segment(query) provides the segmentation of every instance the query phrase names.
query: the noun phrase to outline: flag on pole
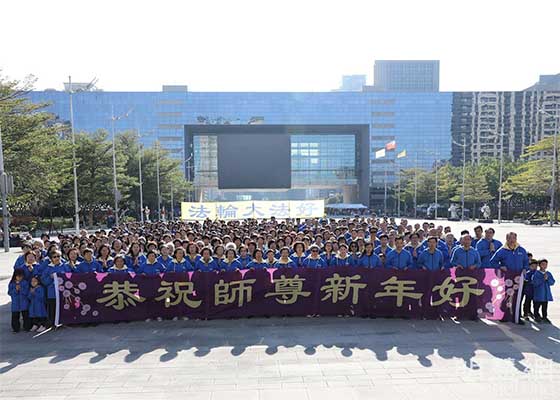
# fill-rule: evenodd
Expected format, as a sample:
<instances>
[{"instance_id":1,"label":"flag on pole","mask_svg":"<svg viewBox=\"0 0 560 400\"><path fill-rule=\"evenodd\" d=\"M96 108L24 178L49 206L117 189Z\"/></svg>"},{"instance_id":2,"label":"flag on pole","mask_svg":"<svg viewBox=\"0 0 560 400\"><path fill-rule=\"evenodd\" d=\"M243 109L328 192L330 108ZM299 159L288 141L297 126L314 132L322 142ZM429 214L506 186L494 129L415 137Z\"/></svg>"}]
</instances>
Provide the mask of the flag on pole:
<instances>
[{"instance_id":1,"label":"flag on pole","mask_svg":"<svg viewBox=\"0 0 560 400\"><path fill-rule=\"evenodd\" d=\"M401 152L397 154L397 158L402 158L406 157L407 153L406 154L406 150L405 150L401 151Z\"/></svg>"},{"instance_id":2,"label":"flag on pole","mask_svg":"<svg viewBox=\"0 0 560 400\"><path fill-rule=\"evenodd\" d=\"M389 151L391 150L395 150L396 148L396 141L394 140L389 142L385 145L385 149Z\"/></svg>"},{"instance_id":3,"label":"flag on pole","mask_svg":"<svg viewBox=\"0 0 560 400\"><path fill-rule=\"evenodd\" d=\"M385 157L386 154L385 149L386 148L383 148L375 152L375 157L376 159Z\"/></svg>"}]
</instances>

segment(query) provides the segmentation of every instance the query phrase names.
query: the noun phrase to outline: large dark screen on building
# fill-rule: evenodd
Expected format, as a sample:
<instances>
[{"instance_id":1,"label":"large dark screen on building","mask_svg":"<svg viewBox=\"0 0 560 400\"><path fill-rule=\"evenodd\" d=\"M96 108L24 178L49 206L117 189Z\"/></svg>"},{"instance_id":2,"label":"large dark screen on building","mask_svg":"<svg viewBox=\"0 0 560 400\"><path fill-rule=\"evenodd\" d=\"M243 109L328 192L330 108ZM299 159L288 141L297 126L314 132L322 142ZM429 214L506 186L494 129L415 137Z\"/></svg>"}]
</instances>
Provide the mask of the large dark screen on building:
<instances>
[{"instance_id":1,"label":"large dark screen on building","mask_svg":"<svg viewBox=\"0 0 560 400\"><path fill-rule=\"evenodd\" d=\"M272 133L264 134L246 134L226 133L218 135L218 188L223 189L248 189L271 188L291 188L291 181L290 135L286 134L276 134Z\"/></svg>"}]
</instances>

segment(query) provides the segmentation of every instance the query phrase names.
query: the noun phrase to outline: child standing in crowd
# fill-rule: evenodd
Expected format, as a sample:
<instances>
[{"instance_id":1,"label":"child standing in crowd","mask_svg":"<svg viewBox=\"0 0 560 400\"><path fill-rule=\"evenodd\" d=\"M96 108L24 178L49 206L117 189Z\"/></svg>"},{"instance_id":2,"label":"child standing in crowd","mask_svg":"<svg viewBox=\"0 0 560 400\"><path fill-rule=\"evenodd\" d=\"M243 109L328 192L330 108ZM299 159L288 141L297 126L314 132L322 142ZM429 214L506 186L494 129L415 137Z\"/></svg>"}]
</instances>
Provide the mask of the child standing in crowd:
<instances>
[{"instance_id":1,"label":"child standing in crowd","mask_svg":"<svg viewBox=\"0 0 560 400\"><path fill-rule=\"evenodd\" d=\"M547 271L548 262L545 258L539 261L539 269L534 272L532 279L534 289L535 319L538 322L552 323L548 318L548 302L553 300L551 289L555 282L555 281L551 273Z\"/></svg>"},{"instance_id":2,"label":"child standing in crowd","mask_svg":"<svg viewBox=\"0 0 560 400\"><path fill-rule=\"evenodd\" d=\"M28 299L29 287L29 283L24 278L24 271L18 267L14 272L10 281L8 290L8 294L11 298L11 309L12 313L11 324L13 332L16 333L20 331L21 327L21 320L23 320L23 327L26 332L30 329L28 310L29 303Z\"/></svg>"},{"instance_id":3,"label":"child standing in crowd","mask_svg":"<svg viewBox=\"0 0 560 400\"><path fill-rule=\"evenodd\" d=\"M30 323L32 324L31 331L43 332L46 328L45 327L47 314L45 302L45 290L41 285L38 277L34 276L31 280L28 297L30 303L29 306L29 313Z\"/></svg>"},{"instance_id":4,"label":"child standing in crowd","mask_svg":"<svg viewBox=\"0 0 560 400\"><path fill-rule=\"evenodd\" d=\"M533 300L534 292L532 278L534 274L538 267L538 260L531 260L529 263L529 271L526 272L524 280L523 291L524 300L523 305L523 317L526 318L530 317L534 317L534 315L531 311L531 304Z\"/></svg>"}]
</instances>

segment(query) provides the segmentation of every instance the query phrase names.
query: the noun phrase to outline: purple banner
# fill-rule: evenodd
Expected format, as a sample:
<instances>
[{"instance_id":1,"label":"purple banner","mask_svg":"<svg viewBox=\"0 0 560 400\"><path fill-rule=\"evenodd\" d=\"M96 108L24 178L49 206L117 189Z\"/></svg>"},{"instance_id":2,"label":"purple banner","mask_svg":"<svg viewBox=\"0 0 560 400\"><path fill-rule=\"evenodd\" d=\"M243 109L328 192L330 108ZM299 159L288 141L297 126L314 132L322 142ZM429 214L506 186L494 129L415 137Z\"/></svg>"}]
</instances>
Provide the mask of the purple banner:
<instances>
[{"instance_id":1,"label":"purple banner","mask_svg":"<svg viewBox=\"0 0 560 400\"><path fill-rule=\"evenodd\" d=\"M365 317L397 317L435 319L456 317L462 319L486 318L494 320L513 321L517 319L523 280L518 273L496 271L492 269L469 270L453 269L437 272L338 267L323 269L290 269L246 270L231 272L166 273L154 276L127 274L90 273L86 274L64 274L58 277L58 323L63 324L141 320L149 318L164 318L185 317L203 319L258 316L350 315Z\"/></svg>"}]
</instances>

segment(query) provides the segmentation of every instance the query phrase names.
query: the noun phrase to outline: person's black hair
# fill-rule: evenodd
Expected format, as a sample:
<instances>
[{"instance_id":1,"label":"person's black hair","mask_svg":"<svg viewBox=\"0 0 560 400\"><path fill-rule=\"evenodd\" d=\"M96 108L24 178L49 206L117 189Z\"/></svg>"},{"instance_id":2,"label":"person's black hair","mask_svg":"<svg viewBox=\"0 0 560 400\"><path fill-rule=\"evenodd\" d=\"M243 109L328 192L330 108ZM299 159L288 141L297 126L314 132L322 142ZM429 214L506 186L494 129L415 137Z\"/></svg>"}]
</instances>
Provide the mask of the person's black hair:
<instances>
[{"instance_id":1,"label":"person's black hair","mask_svg":"<svg viewBox=\"0 0 560 400\"><path fill-rule=\"evenodd\" d=\"M475 230L480 229L482 232L483 228L481 225L476 225L478 226L475 226L474 230L477 231Z\"/></svg>"},{"instance_id":2,"label":"person's black hair","mask_svg":"<svg viewBox=\"0 0 560 400\"><path fill-rule=\"evenodd\" d=\"M384 233L378 236L380 237L377 238L381 239L384 238L389 239L389 236L386 234Z\"/></svg>"},{"instance_id":3,"label":"person's black hair","mask_svg":"<svg viewBox=\"0 0 560 400\"><path fill-rule=\"evenodd\" d=\"M435 236L429 236L427 239L428 243L430 240L434 240L437 244L438 238Z\"/></svg>"},{"instance_id":4,"label":"person's black hair","mask_svg":"<svg viewBox=\"0 0 560 400\"><path fill-rule=\"evenodd\" d=\"M235 259L237 255L236 251L232 248L227 248L229 249L225 250L224 256L227 258L229 253L232 252L234 256L233 258Z\"/></svg>"},{"instance_id":5,"label":"person's black hair","mask_svg":"<svg viewBox=\"0 0 560 400\"><path fill-rule=\"evenodd\" d=\"M532 259L529 263L529 265L534 265L532 264L539 265L539 261L535 259Z\"/></svg>"},{"instance_id":6,"label":"person's black hair","mask_svg":"<svg viewBox=\"0 0 560 400\"><path fill-rule=\"evenodd\" d=\"M529 257L533 257L533 254L531 253L527 253L528 258Z\"/></svg>"},{"instance_id":7,"label":"person's black hair","mask_svg":"<svg viewBox=\"0 0 560 400\"><path fill-rule=\"evenodd\" d=\"M538 262L540 266L541 263L547 263L548 265L548 260L543 258L544 259L540 259Z\"/></svg>"},{"instance_id":8,"label":"person's black hair","mask_svg":"<svg viewBox=\"0 0 560 400\"><path fill-rule=\"evenodd\" d=\"M460 233L461 237L462 236L466 234L470 234L471 233L467 230L462 230Z\"/></svg>"},{"instance_id":9,"label":"person's black hair","mask_svg":"<svg viewBox=\"0 0 560 400\"><path fill-rule=\"evenodd\" d=\"M21 268L16 268L13 272L10 282L14 282L17 276L25 277L25 274L23 269Z\"/></svg>"}]
</instances>

